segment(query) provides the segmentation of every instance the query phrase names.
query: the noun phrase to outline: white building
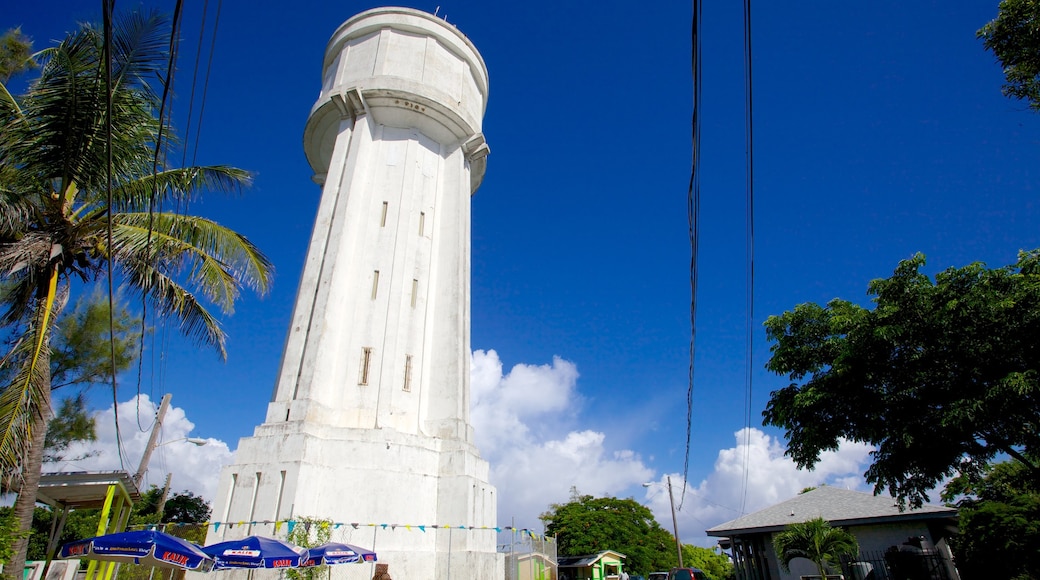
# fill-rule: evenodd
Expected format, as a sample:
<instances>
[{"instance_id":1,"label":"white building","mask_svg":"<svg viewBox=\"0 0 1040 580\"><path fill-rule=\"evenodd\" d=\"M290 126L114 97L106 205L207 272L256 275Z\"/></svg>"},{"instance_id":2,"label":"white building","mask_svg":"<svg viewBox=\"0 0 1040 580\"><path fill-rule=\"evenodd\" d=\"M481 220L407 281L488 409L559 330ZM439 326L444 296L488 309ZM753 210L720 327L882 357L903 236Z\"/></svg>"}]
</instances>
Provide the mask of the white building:
<instances>
[{"instance_id":1,"label":"white building","mask_svg":"<svg viewBox=\"0 0 1040 580\"><path fill-rule=\"evenodd\" d=\"M489 88L486 68L474 45L449 23L426 13L405 8L380 8L350 18L334 33L325 53L321 90L306 127L303 144L322 194L276 387L263 424L239 444L234 463L223 471L212 517L225 525L210 528L207 544L252 534L285 537L284 523L302 516L366 526L373 541L351 541L375 550L395 580L501 578L503 565L495 551L496 491L488 482L488 464L477 454L470 422L470 198L482 181L488 148L480 131Z\"/></svg>"}]
</instances>

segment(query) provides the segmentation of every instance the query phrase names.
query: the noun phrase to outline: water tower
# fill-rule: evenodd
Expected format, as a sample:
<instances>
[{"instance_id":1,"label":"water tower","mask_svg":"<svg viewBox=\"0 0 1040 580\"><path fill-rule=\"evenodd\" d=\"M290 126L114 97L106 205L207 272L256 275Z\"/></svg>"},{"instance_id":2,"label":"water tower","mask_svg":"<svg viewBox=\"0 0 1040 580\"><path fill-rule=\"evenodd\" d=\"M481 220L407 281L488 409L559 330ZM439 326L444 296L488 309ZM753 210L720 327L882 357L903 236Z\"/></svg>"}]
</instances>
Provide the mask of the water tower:
<instances>
[{"instance_id":1,"label":"water tower","mask_svg":"<svg viewBox=\"0 0 1040 580\"><path fill-rule=\"evenodd\" d=\"M346 21L334 34L325 51L320 95L312 109L304 132L304 149L322 193L274 394L264 422L240 442L233 465L223 469L212 520L245 524L210 527L208 544L251 534L281 536L274 528L300 516L371 527L375 550L395 579L501 578L501 562L495 553L496 491L488 482L488 464L477 454L470 422L470 199L483 179L488 149L480 129L489 91L486 66L473 44L452 25L432 15L406 8L381 8L364 12Z\"/></svg>"}]
</instances>

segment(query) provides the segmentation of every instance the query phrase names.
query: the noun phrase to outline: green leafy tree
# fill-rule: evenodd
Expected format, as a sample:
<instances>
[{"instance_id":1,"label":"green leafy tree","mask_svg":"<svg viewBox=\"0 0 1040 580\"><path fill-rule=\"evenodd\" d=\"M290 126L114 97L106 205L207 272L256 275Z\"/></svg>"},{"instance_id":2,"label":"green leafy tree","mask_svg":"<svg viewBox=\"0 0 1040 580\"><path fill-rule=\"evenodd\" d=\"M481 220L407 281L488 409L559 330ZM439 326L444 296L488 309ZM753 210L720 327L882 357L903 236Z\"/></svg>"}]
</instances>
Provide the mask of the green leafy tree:
<instances>
[{"instance_id":1,"label":"green leafy tree","mask_svg":"<svg viewBox=\"0 0 1040 580\"><path fill-rule=\"evenodd\" d=\"M1040 578L1040 487L1022 463L1006 461L988 466L981 478L972 478L962 475L955 478L945 488L943 499L948 502L957 500L960 534L953 539L953 550L957 557L957 567L965 578L1005 578L1019 580L1031 580Z\"/></svg>"},{"instance_id":2,"label":"green leafy tree","mask_svg":"<svg viewBox=\"0 0 1040 580\"><path fill-rule=\"evenodd\" d=\"M608 549L626 555L625 570L632 574L645 575L652 571L669 569L677 564L674 537L660 526L649 509L632 499L620 499L612 497L596 498L590 495L580 495L573 493L571 501L561 504L551 504L548 511L539 516L545 525L546 535L556 535L558 554L571 556L597 553Z\"/></svg>"},{"instance_id":3,"label":"green leafy tree","mask_svg":"<svg viewBox=\"0 0 1040 580\"><path fill-rule=\"evenodd\" d=\"M717 553L711 549L693 545L683 544L682 549L684 565L701 569L712 580L731 580L735 578L735 572L733 564L726 555Z\"/></svg>"},{"instance_id":4,"label":"green leafy tree","mask_svg":"<svg viewBox=\"0 0 1040 580\"><path fill-rule=\"evenodd\" d=\"M179 168L156 161L156 147L160 146L159 95L149 83L162 78L166 68L169 26L159 15L133 13L116 20L112 40L111 108L107 98L103 33L86 24L58 45L40 52L41 72L24 95L14 99L5 88L0 92L0 271L8 288L1 325L20 324L24 332L4 361L18 371L0 393L0 470L20 475L21 490L13 508L24 530L30 527L47 426L52 413L50 363L52 326L75 280L93 280L105 276L109 265L129 292L147 297L157 315L174 317L185 334L225 355L225 335L207 303L229 313L244 286L266 293L273 269L265 256L242 235L203 218L162 211L166 204L185 202L205 189L231 193L250 181L248 172L225 166ZM24 563L25 543L18 542L9 569L20 570Z\"/></svg>"},{"instance_id":5,"label":"green leafy tree","mask_svg":"<svg viewBox=\"0 0 1040 580\"><path fill-rule=\"evenodd\" d=\"M89 456L91 454L75 457L68 457L66 453L71 444L78 441L96 441L96 422L87 409L85 394L81 392L75 396L63 400L61 405L55 416L48 425L45 445L44 462L48 463L64 461L77 461Z\"/></svg>"},{"instance_id":6,"label":"green leafy tree","mask_svg":"<svg viewBox=\"0 0 1040 580\"><path fill-rule=\"evenodd\" d=\"M13 510L8 507L0 507L0 564L6 564L14 554L12 546L16 540L27 536L26 532L19 530L19 523L14 517Z\"/></svg>"},{"instance_id":7,"label":"green leafy tree","mask_svg":"<svg viewBox=\"0 0 1040 580\"><path fill-rule=\"evenodd\" d=\"M132 314L125 299L120 295L114 296L110 307L108 296L96 288L91 292L80 296L72 310L64 312L59 318L51 340L51 391L68 386L85 387L96 385L109 385L114 372L118 373L129 369L140 351L141 331L141 318Z\"/></svg>"},{"instance_id":8,"label":"green leafy tree","mask_svg":"<svg viewBox=\"0 0 1040 580\"><path fill-rule=\"evenodd\" d=\"M816 518L800 523L792 524L774 536L773 541L774 548L784 571L790 571L790 562L797 558L805 558L816 564L820 577L825 577L829 569L839 569L841 556L856 556L859 551L858 543L852 534L841 528L833 528L824 518Z\"/></svg>"},{"instance_id":9,"label":"green leafy tree","mask_svg":"<svg viewBox=\"0 0 1040 580\"><path fill-rule=\"evenodd\" d=\"M32 40L21 32L20 27L7 30L0 38L0 83L6 84L13 75L36 68L37 64L32 56Z\"/></svg>"},{"instance_id":10,"label":"green leafy tree","mask_svg":"<svg viewBox=\"0 0 1040 580\"><path fill-rule=\"evenodd\" d=\"M294 524L287 536L287 541L299 547L308 548L317 546L329 542L331 538L332 520L304 516L293 518ZM286 569L286 576L291 580L313 580L322 578L327 574L328 566L323 565L313 567L297 569Z\"/></svg>"},{"instance_id":11,"label":"green leafy tree","mask_svg":"<svg viewBox=\"0 0 1040 580\"><path fill-rule=\"evenodd\" d=\"M155 522L165 524L179 524L200 523L208 521L211 514L211 507L205 499L187 490L172 494L163 501L163 489L153 485L134 506L135 517L156 516L148 522Z\"/></svg>"},{"instance_id":12,"label":"green leafy tree","mask_svg":"<svg viewBox=\"0 0 1040 580\"><path fill-rule=\"evenodd\" d=\"M764 414L764 423L786 429L788 453L800 467L814 467L823 451L836 449L843 438L876 446L866 477L878 493L887 488L893 496L916 507L928 499L927 493L955 473L978 474L995 456L1009 456L1022 463L1033 478L1040 478L1040 466L1032 459L1040 445L1040 251L1021 252L1017 263L992 270L978 263L937 273L934 282L919 270L926 263L922 254L901 262L891 277L870 282L873 310L837 298L824 306L808 303L765 321L767 335L773 343L767 369L790 378L790 385L772 392Z\"/></svg>"},{"instance_id":13,"label":"green leafy tree","mask_svg":"<svg viewBox=\"0 0 1040 580\"><path fill-rule=\"evenodd\" d=\"M1006 96L1028 101L1031 109L1040 112L1040 0L1002 0L999 5L998 16L979 30L977 34L983 41L985 48L993 52L1003 68L1006 80L1003 91Z\"/></svg>"}]
</instances>

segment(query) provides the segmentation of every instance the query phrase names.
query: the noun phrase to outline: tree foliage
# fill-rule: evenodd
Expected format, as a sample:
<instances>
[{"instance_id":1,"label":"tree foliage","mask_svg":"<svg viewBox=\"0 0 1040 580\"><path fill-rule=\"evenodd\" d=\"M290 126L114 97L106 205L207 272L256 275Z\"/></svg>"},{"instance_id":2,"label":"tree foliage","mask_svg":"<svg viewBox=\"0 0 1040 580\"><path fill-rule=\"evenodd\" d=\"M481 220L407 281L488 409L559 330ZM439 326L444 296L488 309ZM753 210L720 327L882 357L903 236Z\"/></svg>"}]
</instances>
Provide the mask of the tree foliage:
<instances>
[{"instance_id":1,"label":"tree foliage","mask_svg":"<svg viewBox=\"0 0 1040 580\"><path fill-rule=\"evenodd\" d=\"M678 564L674 537L657 523L651 511L634 500L609 497L600 498L574 493L570 502L559 504L551 504L548 511L539 516L545 525L546 535L556 535L558 554L571 556L593 554L606 550L616 551L625 555L624 568L631 574L645 575L653 571L666 570Z\"/></svg>"},{"instance_id":2,"label":"tree foliage","mask_svg":"<svg viewBox=\"0 0 1040 580\"><path fill-rule=\"evenodd\" d=\"M773 539L774 548L784 571L790 571L790 562L797 558L806 558L816 565L821 577L825 577L829 569L840 567L840 559L842 555L855 556L859 551L858 543L852 534L841 528L833 528L824 518L816 518L801 523L791 524L783 531L776 534Z\"/></svg>"},{"instance_id":3,"label":"tree foliage","mask_svg":"<svg viewBox=\"0 0 1040 580\"><path fill-rule=\"evenodd\" d=\"M132 313L125 299L119 295L114 296L110 306L109 297L96 288L91 292L80 296L73 309L62 314L51 337L51 390L68 386L85 387L110 384L113 372L117 373L128 370L140 351L141 331L141 318Z\"/></svg>"},{"instance_id":4,"label":"tree foliage","mask_svg":"<svg viewBox=\"0 0 1040 580\"><path fill-rule=\"evenodd\" d=\"M87 409L85 396L82 392L74 396L63 400L61 406L48 426L45 444L44 461L49 463L63 461L79 461L87 456L69 457L65 454L71 444L78 441L96 441L96 422Z\"/></svg>"},{"instance_id":5,"label":"tree foliage","mask_svg":"<svg viewBox=\"0 0 1040 580\"><path fill-rule=\"evenodd\" d=\"M225 335L211 307L230 313L243 288L267 292L273 269L266 257L243 236L208 219L163 210L189 201L203 191L236 192L251 179L246 171L226 166L175 167L164 162L178 157L168 147L175 143L171 131L156 116L163 103L156 88L165 84L170 30L167 20L157 14L130 13L115 19L111 43L111 87L106 87L105 35L96 26L84 25L56 46L40 52L40 73L23 95L15 97L0 83L0 272L6 288L0 325L19 325L24 331L4 362L16 371L0 392L0 472L19 473L22 481L15 511L25 530L30 525L47 427L52 411L50 365L53 323L70 294L73 281L92 281L106 276L110 268L132 295L145 296L158 316L175 318L184 334L226 356ZM18 547L10 567L19 571L25 549Z\"/></svg>"},{"instance_id":6,"label":"tree foliage","mask_svg":"<svg viewBox=\"0 0 1040 580\"><path fill-rule=\"evenodd\" d=\"M318 546L331 541L332 520L305 516L294 517L295 524L288 533L287 542L305 548ZM286 570L286 577L292 580L315 580L325 577L328 573L328 566L323 565L306 568Z\"/></svg>"},{"instance_id":7,"label":"tree foliage","mask_svg":"<svg viewBox=\"0 0 1040 580\"><path fill-rule=\"evenodd\" d=\"M166 524L170 523L177 524L200 523L208 521L211 514L211 507L205 499L187 490L170 495L164 503L162 501L163 489L153 485L134 506L134 513L137 517L142 518L154 515L154 522ZM162 502L162 513L158 512Z\"/></svg>"},{"instance_id":8,"label":"tree foliage","mask_svg":"<svg viewBox=\"0 0 1040 580\"><path fill-rule=\"evenodd\" d=\"M36 68L37 64L32 56L32 40L21 32L20 26L7 30L0 38L0 83L7 83L11 77L19 73Z\"/></svg>"},{"instance_id":9,"label":"tree foliage","mask_svg":"<svg viewBox=\"0 0 1040 580\"><path fill-rule=\"evenodd\" d=\"M789 444L787 452L800 467L814 467L823 451L836 449L843 438L876 446L866 476L878 493L886 489L895 497L916 507L928 500L927 492L955 473L977 474L997 455L1008 455L1023 463L1034 478L1040 477L1040 467L1028 458L1040 445L1040 251L1022 252L1015 264L990 270L980 262L939 272L933 281L920 271L926 259L920 254L900 263L891 277L872 281L868 287L875 306L871 310L838 298L823 306L809 302L781 315L769 317L765 324L772 352L767 369L788 376L791 384L772 393L764 414L764 424L785 428Z\"/></svg>"},{"instance_id":10,"label":"tree foliage","mask_svg":"<svg viewBox=\"0 0 1040 580\"><path fill-rule=\"evenodd\" d=\"M693 545L682 544L683 565L702 569L710 580L730 580L736 577L733 564L727 556L717 553L711 549Z\"/></svg>"},{"instance_id":11,"label":"tree foliage","mask_svg":"<svg viewBox=\"0 0 1040 580\"><path fill-rule=\"evenodd\" d=\"M979 30L977 34L983 41L985 48L993 52L1003 67L1006 81L1002 91L1006 96L1028 101L1031 109L1040 112L1040 0L1002 0L999 5L998 16Z\"/></svg>"},{"instance_id":12,"label":"tree foliage","mask_svg":"<svg viewBox=\"0 0 1040 580\"><path fill-rule=\"evenodd\" d=\"M957 500L960 535L954 539L953 548L956 555L958 568L966 578L986 577L1030 580L1040 578L1040 487L1024 465L1017 462L1006 461L988 466L981 478L956 477L947 486L942 497L947 501Z\"/></svg>"}]
</instances>

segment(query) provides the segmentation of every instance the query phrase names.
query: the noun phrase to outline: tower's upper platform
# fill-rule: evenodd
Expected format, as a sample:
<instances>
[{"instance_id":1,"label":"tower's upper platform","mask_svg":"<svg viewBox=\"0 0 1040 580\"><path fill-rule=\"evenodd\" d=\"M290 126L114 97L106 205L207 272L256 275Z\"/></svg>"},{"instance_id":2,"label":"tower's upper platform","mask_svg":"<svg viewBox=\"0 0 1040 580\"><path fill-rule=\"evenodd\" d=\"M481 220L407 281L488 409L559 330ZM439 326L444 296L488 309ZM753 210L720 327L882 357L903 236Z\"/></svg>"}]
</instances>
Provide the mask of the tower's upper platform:
<instances>
[{"instance_id":1,"label":"tower's upper platform","mask_svg":"<svg viewBox=\"0 0 1040 580\"><path fill-rule=\"evenodd\" d=\"M433 15L409 8L389 7L365 11L344 22L331 38L325 53L321 92L310 114L304 137L305 152L314 171L320 175L327 170L341 118L371 113L376 123L388 126L417 129L445 145L460 144L479 136L488 96L488 76L485 64L472 42L452 25ZM482 137L479 144L469 144L470 148L483 146Z\"/></svg>"}]
</instances>

